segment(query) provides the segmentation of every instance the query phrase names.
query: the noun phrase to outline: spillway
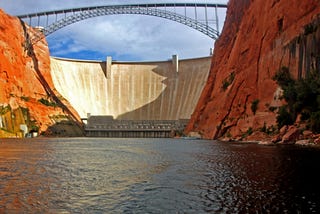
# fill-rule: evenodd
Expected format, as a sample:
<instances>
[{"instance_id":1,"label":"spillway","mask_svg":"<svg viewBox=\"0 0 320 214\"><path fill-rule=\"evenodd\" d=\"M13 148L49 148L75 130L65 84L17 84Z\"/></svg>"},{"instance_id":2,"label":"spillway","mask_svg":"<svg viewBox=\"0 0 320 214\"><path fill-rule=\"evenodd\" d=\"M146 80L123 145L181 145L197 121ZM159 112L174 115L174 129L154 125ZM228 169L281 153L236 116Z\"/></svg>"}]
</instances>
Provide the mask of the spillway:
<instances>
[{"instance_id":1,"label":"spillway","mask_svg":"<svg viewBox=\"0 0 320 214\"><path fill-rule=\"evenodd\" d=\"M81 117L86 118L88 113L92 115L111 115L114 119L129 120L168 120L189 119L196 105L207 79L211 63L211 56L202 58L179 60L174 57L168 61L148 62L126 62L110 61L110 57L105 61L89 61L57 58L51 57L51 73L55 87L65 99L69 101L73 107L77 110Z\"/></svg>"}]
</instances>

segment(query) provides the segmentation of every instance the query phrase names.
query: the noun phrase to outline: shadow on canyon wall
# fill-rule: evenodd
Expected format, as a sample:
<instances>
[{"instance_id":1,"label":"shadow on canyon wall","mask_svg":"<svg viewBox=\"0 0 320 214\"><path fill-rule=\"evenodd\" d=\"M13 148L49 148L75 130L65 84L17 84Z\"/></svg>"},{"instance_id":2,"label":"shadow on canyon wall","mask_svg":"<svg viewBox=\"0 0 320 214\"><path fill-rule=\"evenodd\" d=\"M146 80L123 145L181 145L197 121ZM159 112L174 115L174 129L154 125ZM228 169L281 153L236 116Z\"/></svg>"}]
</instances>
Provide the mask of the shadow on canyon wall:
<instances>
[{"instance_id":1,"label":"shadow on canyon wall","mask_svg":"<svg viewBox=\"0 0 320 214\"><path fill-rule=\"evenodd\" d=\"M29 34L25 24L21 19L20 22L24 32L26 40L25 45L25 50L27 51L28 57L29 55L32 59L35 71L36 71L37 77L37 78L43 87L46 92L48 97L52 99L64 112L68 118L71 123L78 127L78 131L82 133L78 135L84 135L83 125L82 123L74 113L62 102L51 88L50 86L41 72L39 68L39 62L36 54L35 53L33 45L31 39L30 34ZM52 126L56 127L60 124L55 124Z\"/></svg>"},{"instance_id":2,"label":"shadow on canyon wall","mask_svg":"<svg viewBox=\"0 0 320 214\"><path fill-rule=\"evenodd\" d=\"M289 49L289 59L288 66L289 68L296 63L296 59L298 61L297 64L298 78L300 79L308 75L312 71L320 71L320 16L309 24L304 27L304 33L300 35L290 42L286 48Z\"/></svg>"},{"instance_id":3,"label":"shadow on canyon wall","mask_svg":"<svg viewBox=\"0 0 320 214\"><path fill-rule=\"evenodd\" d=\"M70 119L68 120L62 120L56 123L49 127L48 128L45 133L43 133L44 136L53 137L77 137L84 136L84 132L83 128L78 125L75 121L71 121Z\"/></svg>"}]
</instances>

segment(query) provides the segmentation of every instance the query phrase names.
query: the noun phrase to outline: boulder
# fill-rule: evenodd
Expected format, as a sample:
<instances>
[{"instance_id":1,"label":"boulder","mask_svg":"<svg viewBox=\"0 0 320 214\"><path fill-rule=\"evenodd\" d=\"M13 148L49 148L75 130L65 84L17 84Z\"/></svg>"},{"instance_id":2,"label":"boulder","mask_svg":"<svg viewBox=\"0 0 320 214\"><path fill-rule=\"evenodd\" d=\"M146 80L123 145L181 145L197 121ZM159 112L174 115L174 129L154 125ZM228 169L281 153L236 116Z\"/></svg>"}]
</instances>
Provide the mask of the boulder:
<instances>
[{"instance_id":1,"label":"boulder","mask_svg":"<svg viewBox=\"0 0 320 214\"><path fill-rule=\"evenodd\" d=\"M295 142L297 143L294 144L301 145L307 145L311 144L311 140L307 139L303 140L299 140Z\"/></svg>"},{"instance_id":2,"label":"boulder","mask_svg":"<svg viewBox=\"0 0 320 214\"><path fill-rule=\"evenodd\" d=\"M293 126L290 126L287 131L282 138L281 143L286 144L294 143L298 140L300 135L300 131L297 127Z\"/></svg>"},{"instance_id":3,"label":"boulder","mask_svg":"<svg viewBox=\"0 0 320 214\"><path fill-rule=\"evenodd\" d=\"M309 139L313 137L313 132L309 130L305 130L304 132L303 130L302 136L303 134L303 139Z\"/></svg>"}]
</instances>

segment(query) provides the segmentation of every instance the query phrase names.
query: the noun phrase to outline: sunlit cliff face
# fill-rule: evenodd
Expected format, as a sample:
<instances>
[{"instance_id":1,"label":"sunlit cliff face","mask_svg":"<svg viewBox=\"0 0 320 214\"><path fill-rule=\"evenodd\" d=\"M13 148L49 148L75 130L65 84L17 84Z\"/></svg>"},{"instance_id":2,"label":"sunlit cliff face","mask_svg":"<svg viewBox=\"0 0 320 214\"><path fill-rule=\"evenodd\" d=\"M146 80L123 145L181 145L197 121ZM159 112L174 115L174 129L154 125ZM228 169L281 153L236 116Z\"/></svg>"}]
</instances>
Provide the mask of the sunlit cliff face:
<instances>
[{"instance_id":1,"label":"sunlit cliff face","mask_svg":"<svg viewBox=\"0 0 320 214\"><path fill-rule=\"evenodd\" d=\"M315 21L320 13L320 4L318 0L303 1L297 0L290 1L260 0L255 1L243 0L231 0L228 5L228 9L223 31L219 39L215 44L213 60L209 77L187 130L200 132L205 138L217 138L225 136L236 138L251 130L257 130L264 126L269 127L276 125L276 113L269 109L276 108L282 103L274 98L279 94L279 87L272 78L282 66L287 66L294 76L303 75L310 67L313 56L320 51L311 47L319 47L320 36L318 30L310 34L305 34L305 26ZM256 111L252 111L252 104L257 102Z\"/></svg>"},{"instance_id":2,"label":"sunlit cliff face","mask_svg":"<svg viewBox=\"0 0 320 214\"><path fill-rule=\"evenodd\" d=\"M32 38L35 31L27 26L18 19L5 14L4 12L0 10L0 101L0 128L2 128L0 135L20 135L20 124L27 124L29 129L39 129L39 131L44 131L56 122L52 118L65 115L62 108L45 105L39 101L40 99L51 101L53 95L57 94L54 88L50 72L50 65L49 52L46 41L42 40L33 45L28 46L28 38ZM3 129L9 131L4 133Z\"/></svg>"}]
</instances>

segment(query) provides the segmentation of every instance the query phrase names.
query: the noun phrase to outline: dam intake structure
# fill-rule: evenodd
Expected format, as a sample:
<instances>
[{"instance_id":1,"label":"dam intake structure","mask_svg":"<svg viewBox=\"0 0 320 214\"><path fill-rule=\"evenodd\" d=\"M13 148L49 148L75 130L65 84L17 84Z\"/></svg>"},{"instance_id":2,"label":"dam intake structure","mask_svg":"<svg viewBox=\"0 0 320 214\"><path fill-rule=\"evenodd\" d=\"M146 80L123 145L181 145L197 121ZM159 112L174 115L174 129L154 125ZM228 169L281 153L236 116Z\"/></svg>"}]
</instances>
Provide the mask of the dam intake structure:
<instances>
[{"instance_id":1,"label":"dam intake structure","mask_svg":"<svg viewBox=\"0 0 320 214\"><path fill-rule=\"evenodd\" d=\"M181 134L185 128L189 120L188 119L182 120L115 120L109 116L94 116L88 115L88 119L87 124L85 129L87 137L114 137L147 138L165 138L174 137Z\"/></svg>"},{"instance_id":2,"label":"dam intake structure","mask_svg":"<svg viewBox=\"0 0 320 214\"><path fill-rule=\"evenodd\" d=\"M207 79L211 63L211 56L200 58L179 60L178 56L174 55L170 60L165 61L143 62L126 62L112 61L112 57L106 57L106 61L91 61L56 58L51 56L51 73L54 84L63 97L69 101L83 119L88 121L85 127L88 136L123 137L169 137L173 131L178 132L182 132L193 112ZM122 130L121 134L117 132L114 130ZM123 134L127 128L127 134Z\"/></svg>"}]
</instances>

